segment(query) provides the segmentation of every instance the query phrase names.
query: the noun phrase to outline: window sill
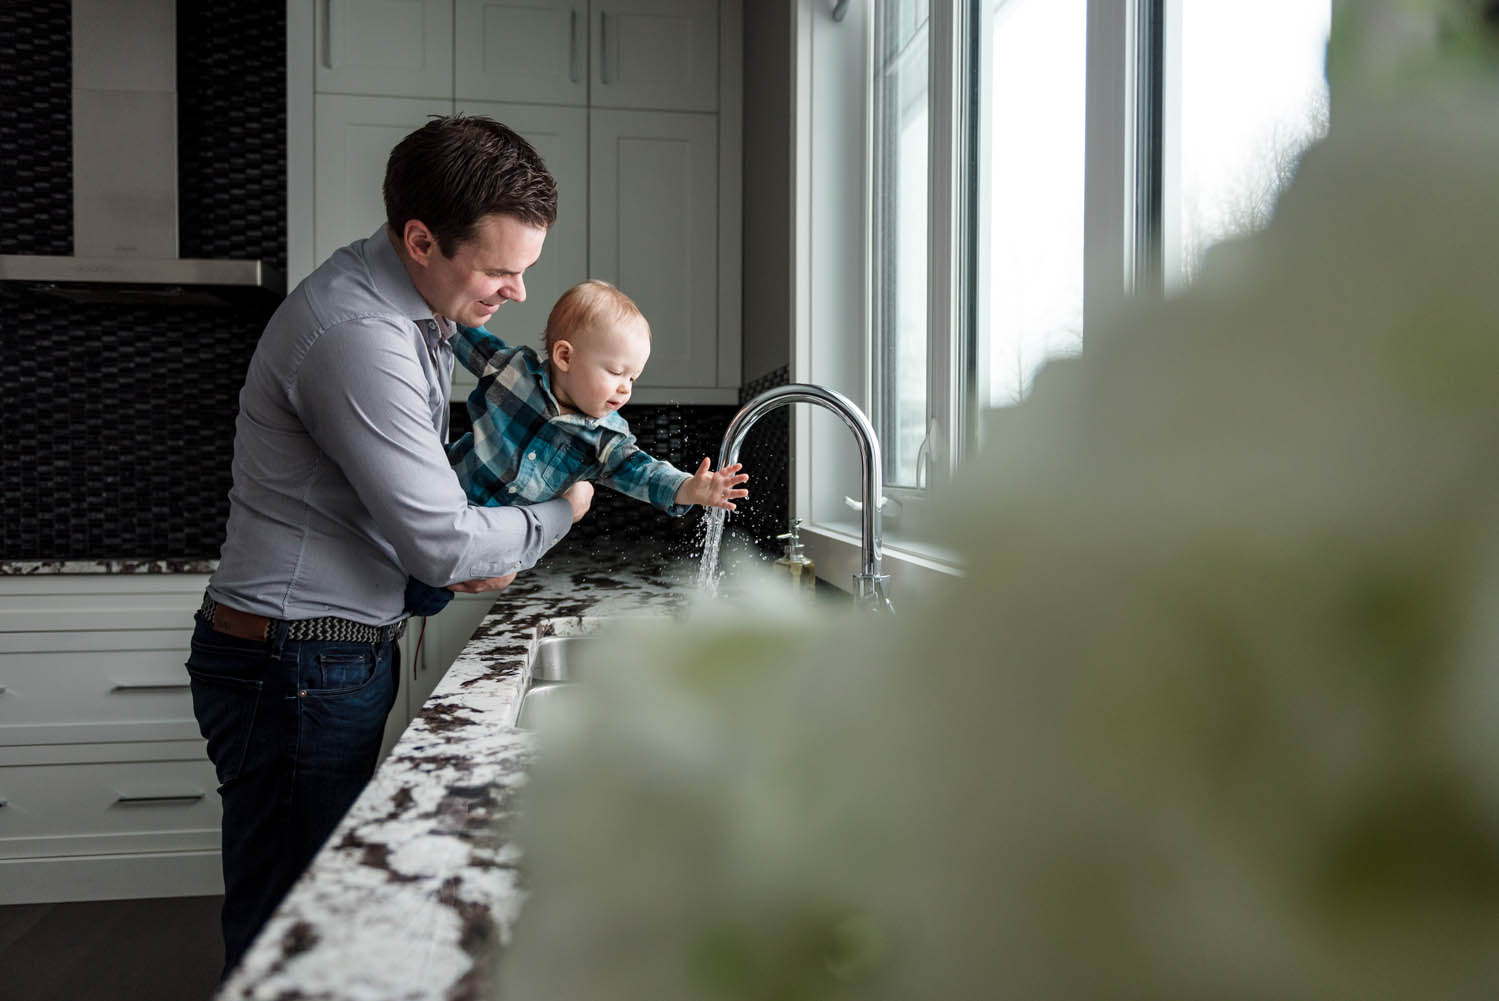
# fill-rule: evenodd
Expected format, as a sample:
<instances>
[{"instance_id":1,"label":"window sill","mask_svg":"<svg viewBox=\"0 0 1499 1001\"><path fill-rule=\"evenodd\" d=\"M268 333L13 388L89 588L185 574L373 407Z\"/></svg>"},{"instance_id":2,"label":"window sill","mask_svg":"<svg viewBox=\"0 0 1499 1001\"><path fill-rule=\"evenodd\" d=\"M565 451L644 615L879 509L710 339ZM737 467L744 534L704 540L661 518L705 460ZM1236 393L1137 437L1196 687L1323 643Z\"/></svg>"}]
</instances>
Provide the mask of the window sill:
<instances>
[{"instance_id":1,"label":"window sill","mask_svg":"<svg viewBox=\"0 0 1499 1001\"><path fill-rule=\"evenodd\" d=\"M904 542L893 544L887 541L882 554L882 570L891 577L892 597L920 592L965 576L956 553L931 546L924 546ZM807 552L816 563L817 577L843 591L852 591L852 577L861 570L860 528L855 522L804 524L799 532Z\"/></svg>"}]
</instances>

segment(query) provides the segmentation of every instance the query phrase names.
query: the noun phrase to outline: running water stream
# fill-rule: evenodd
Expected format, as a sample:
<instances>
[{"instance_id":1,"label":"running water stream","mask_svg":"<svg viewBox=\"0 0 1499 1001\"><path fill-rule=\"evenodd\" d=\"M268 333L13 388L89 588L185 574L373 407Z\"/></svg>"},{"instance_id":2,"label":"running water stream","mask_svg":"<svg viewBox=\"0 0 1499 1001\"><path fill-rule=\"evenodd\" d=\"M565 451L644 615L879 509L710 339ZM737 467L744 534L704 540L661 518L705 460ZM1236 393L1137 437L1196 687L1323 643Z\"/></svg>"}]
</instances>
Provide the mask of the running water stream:
<instances>
[{"instance_id":1,"label":"running water stream","mask_svg":"<svg viewBox=\"0 0 1499 1001\"><path fill-rule=\"evenodd\" d=\"M698 579L698 589L711 598L717 596L718 586L722 574L718 567L720 550L726 517L726 513L722 508L711 507L706 509L704 521L704 543Z\"/></svg>"}]
</instances>

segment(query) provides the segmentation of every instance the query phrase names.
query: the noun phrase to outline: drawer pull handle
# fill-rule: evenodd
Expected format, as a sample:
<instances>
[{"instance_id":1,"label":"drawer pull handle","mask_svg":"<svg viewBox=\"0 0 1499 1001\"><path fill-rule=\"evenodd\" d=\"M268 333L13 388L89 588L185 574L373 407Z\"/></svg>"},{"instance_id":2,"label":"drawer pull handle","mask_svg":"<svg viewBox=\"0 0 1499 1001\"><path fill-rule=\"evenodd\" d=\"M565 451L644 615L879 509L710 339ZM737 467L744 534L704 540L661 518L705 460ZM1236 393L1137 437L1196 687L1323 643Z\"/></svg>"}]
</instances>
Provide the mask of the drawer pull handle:
<instances>
[{"instance_id":1,"label":"drawer pull handle","mask_svg":"<svg viewBox=\"0 0 1499 1001\"><path fill-rule=\"evenodd\" d=\"M336 22L334 0L327 0L325 7L326 11L326 28L324 36L325 45L324 58L324 65L329 69L334 69L338 65L335 58L334 31Z\"/></svg>"},{"instance_id":2,"label":"drawer pull handle","mask_svg":"<svg viewBox=\"0 0 1499 1001\"><path fill-rule=\"evenodd\" d=\"M600 83L607 84L611 83L610 76L609 44L611 35L608 12L600 12Z\"/></svg>"},{"instance_id":3,"label":"drawer pull handle","mask_svg":"<svg viewBox=\"0 0 1499 1001\"><path fill-rule=\"evenodd\" d=\"M115 682L111 688L112 692L151 692L181 690L190 689L190 682Z\"/></svg>"},{"instance_id":4,"label":"drawer pull handle","mask_svg":"<svg viewBox=\"0 0 1499 1001\"><path fill-rule=\"evenodd\" d=\"M580 76L577 64L577 59L580 47L578 41L579 14L577 9L573 8L570 12L569 41L569 81L575 83L580 82Z\"/></svg>"},{"instance_id":5,"label":"drawer pull handle","mask_svg":"<svg viewBox=\"0 0 1499 1001\"><path fill-rule=\"evenodd\" d=\"M175 803L183 803L196 802L203 799L206 794L202 792L193 793L158 795L137 795L121 794L117 796L116 803L125 804Z\"/></svg>"}]
</instances>

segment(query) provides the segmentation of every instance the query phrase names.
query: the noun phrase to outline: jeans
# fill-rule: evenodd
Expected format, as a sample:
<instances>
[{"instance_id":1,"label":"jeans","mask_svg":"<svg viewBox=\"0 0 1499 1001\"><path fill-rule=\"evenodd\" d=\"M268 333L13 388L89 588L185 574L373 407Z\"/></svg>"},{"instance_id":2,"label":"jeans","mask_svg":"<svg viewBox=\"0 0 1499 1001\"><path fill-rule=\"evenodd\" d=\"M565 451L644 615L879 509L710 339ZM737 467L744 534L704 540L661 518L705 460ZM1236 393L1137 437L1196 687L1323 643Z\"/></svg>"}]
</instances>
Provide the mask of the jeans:
<instances>
[{"instance_id":1,"label":"jeans","mask_svg":"<svg viewBox=\"0 0 1499 1001\"><path fill-rule=\"evenodd\" d=\"M373 774L388 714L397 695L399 654L394 640L379 644L325 641L288 641L286 623L275 623L267 641L241 639L218 632L198 618L187 663L195 713L217 775L223 809L222 864L225 887L222 922L225 945L225 977L235 967L254 938Z\"/></svg>"}]
</instances>

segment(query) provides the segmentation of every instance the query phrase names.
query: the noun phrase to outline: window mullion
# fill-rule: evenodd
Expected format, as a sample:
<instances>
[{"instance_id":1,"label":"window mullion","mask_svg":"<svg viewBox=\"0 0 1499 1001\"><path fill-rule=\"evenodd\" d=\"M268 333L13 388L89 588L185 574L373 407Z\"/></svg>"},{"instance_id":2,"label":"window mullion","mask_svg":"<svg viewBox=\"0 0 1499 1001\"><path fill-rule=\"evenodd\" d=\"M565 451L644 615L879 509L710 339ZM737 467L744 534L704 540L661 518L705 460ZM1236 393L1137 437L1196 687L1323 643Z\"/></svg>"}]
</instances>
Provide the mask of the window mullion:
<instances>
[{"instance_id":1,"label":"window mullion","mask_svg":"<svg viewBox=\"0 0 1499 1001\"><path fill-rule=\"evenodd\" d=\"M965 108L969 88L966 83L968 0L932 0L929 15L929 118L928 303L927 424L931 456L928 486L950 478L963 428L963 385L968 367L962 340L967 312L963 281L967 263L966 244L967 234L962 151L967 148Z\"/></svg>"}]
</instances>

